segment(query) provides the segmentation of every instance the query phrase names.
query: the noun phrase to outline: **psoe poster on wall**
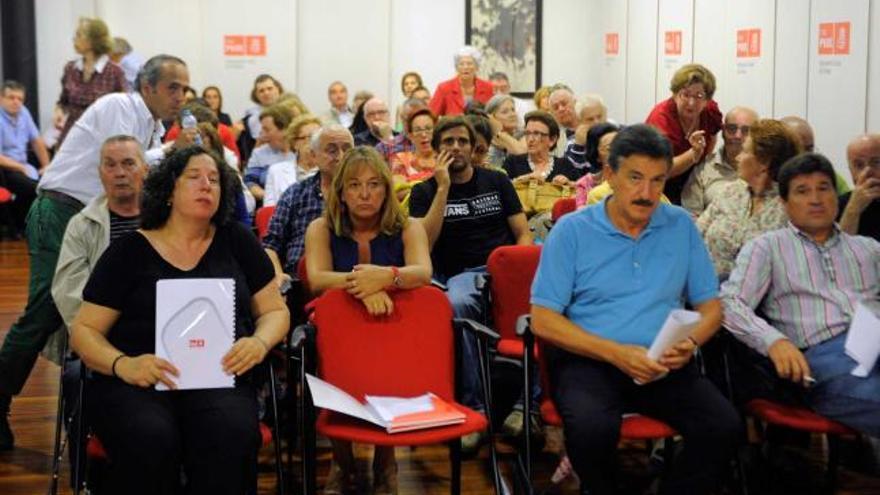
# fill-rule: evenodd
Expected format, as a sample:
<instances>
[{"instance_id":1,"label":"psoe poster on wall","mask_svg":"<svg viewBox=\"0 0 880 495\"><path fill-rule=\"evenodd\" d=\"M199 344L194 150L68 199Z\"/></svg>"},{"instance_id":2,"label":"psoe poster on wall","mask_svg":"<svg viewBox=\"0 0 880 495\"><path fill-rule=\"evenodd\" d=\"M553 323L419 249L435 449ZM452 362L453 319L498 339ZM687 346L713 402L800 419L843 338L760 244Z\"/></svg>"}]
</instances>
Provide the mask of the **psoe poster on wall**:
<instances>
[{"instance_id":1,"label":"psoe poster on wall","mask_svg":"<svg viewBox=\"0 0 880 495\"><path fill-rule=\"evenodd\" d=\"M253 64L257 61L266 57L267 51L266 36L253 34L246 35L232 34L223 35L223 53L225 61L225 65L227 69L239 69Z\"/></svg>"},{"instance_id":2,"label":"psoe poster on wall","mask_svg":"<svg viewBox=\"0 0 880 495\"><path fill-rule=\"evenodd\" d=\"M692 62L693 52L693 27L694 5L693 0L660 0L658 7L658 30L656 96L658 101L669 97L669 84L674 73L682 66Z\"/></svg>"},{"instance_id":3,"label":"psoe poster on wall","mask_svg":"<svg viewBox=\"0 0 880 495\"><path fill-rule=\"evenodd\" d=\"M814 127L817 150L829 157L839 173L849 179L845 150L848 141L865 130L867 103L868 35L869 1L842 2L833 0L815 0L811 7L807 119Z\"/></svg>"}]
</instances>

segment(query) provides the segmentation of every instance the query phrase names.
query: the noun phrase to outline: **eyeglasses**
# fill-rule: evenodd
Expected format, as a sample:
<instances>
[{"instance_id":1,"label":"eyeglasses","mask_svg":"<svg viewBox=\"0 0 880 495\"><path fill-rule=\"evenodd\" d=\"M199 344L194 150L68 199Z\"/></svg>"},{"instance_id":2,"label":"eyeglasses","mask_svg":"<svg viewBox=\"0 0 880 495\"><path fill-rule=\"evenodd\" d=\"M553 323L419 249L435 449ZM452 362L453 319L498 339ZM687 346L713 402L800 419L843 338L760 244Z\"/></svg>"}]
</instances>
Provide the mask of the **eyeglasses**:
<instances>
[{"instance_id":1,"label":"eyeglasses","mask_svg":"<svg viewBox=\"0 0 880 495\"><path fill-rule=\"evenodd\" d=\"M294 141L298 141L306 139L308 139L312 136L308 135L300 135L294 137Z\"/></svg>"},{"instance_id":2,"label":"eyeglasses","mask_svg":"<svg viewBox=\"0 0 880 495\"><path fill-rule=\"evenodd\" d=\"M738 129L743 136L748 136L750 129L749 125L725 124L723 127L725 132L732 135L736 133Z\"/></svg>"},{"instance_id":3,"label":"eyeglasses","mask_svg":"<svg viewBox=\"0 0 880 495\"><path fill-rule=\"evenodd\" d=\"M528 131L528 130L524 132L524 136L528 138L532 137L537 138L549 137L550 135L549 133L540 131Z\"/></svg>"},{"instance_id":4,"label":"eyeglasses","mask_svg":"<svg viewBox=\"0 0 880 495\"><path fill-rule=\"evenodd\" d=\"M373 111L365 113L365 116L368 117L373 118L371 117L385 116L389 115L389 114L388 110L375 110L377 111Z\"/></svg>"},{"instance_id":5,"label":"eyeglasses","mask_svg":"<svg viewBox=\"0 0 880 495\"><path fill-rule=\"evenodd\" d=\"M432 134L434 129L433 127L423 127L425 128L413 127L410 133L413 134Z\"/></svg>"},{"instance_id":6,"label":"eyeglasses","mask_svg":"<svg viewBox=\"0 0 880 495\"><path fill-rule=\"evenodd\" d=\"M695 93L690 93L683 90L677 94L684 100L694 100L699 102L707 99L707 95L701 92Z\"/></svg>"}]
</instances>

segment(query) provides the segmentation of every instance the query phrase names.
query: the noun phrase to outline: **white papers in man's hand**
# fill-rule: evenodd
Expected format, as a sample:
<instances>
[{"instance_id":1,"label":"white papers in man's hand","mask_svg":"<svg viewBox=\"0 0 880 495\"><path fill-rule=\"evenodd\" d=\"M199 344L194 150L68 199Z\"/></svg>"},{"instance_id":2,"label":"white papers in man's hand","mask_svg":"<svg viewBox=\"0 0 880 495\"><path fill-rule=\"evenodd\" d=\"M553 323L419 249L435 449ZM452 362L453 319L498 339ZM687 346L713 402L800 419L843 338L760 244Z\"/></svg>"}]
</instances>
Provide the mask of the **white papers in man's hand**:
<instances>
[{"instance_id":1,"label":"white papers in man's hand","mask_svg":"<svg viewBox=\"0 0 880 495\"><path fill-rule=\"evenodd\" d=\"M179 377L169 377L176 382L178 390L193 389L229 388L234 386L234 376L226 374L223 370L221 360L233 345L235 324L235 281L231 279L170 279L158 281L156 285L156 315L155 342L156 356L170 361L180 372ZM167 386L157 382L156 390L168 390Z\"/></svg>"},{"instance_id":2,"label":"white papers in man's hand","mask_svg":"<svg viewBox=\"0 0 880 495\"><path fill-rule=\"evenodd\" d=\"M680 309L675 309L670 312L648 351L648 357L655 360L659 360L663 352L675 344L687 338L692 332L701 319L701 315L697 312Z\"/></svg>"},{"instance_id":3,"label":"white papers in man's hand","mask_svg":"<svg viewBox=\"0 0 880 495\"><path fill-rule=\"evenodd\" d=\"M873 369L880 354L880 318L862 303L858 303L845 342L845 351L847 355L856 361L857 365L851 372L852 376L867 377Z\"/></svg>"}]
</instances>

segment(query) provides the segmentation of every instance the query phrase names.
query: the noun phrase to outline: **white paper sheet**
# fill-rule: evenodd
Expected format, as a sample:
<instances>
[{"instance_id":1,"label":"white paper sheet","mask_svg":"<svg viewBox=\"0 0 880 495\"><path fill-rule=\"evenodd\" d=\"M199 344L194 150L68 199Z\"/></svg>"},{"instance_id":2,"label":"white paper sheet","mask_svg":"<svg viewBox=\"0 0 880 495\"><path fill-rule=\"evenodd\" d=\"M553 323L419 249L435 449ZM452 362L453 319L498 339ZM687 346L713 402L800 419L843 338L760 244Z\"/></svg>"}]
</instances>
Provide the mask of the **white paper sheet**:
<instances>
[{"instance_id":1,"label":"white paper sheet","mask_svg":"<svg viewBox=\"0 0 880 495\"><path fill-rule=\"evenodd\" d=\"M670 312L648 351L648 356L652 359L657 360L662 356L663 352L673 345L687 338L701 319L701 315L697 312L680 309L675 309Z\"/></svg>"},{"instance_id":2,"label":"white paper sheet","mask_svg":"<svg viewBox=\"0 0 880 495\"><path fill-rule=\"evenodd\" d=\"M310 374L306 374L306 376L314 405L318 407L335 411L364 420L382 427L386 427L386 423L376 416L364 405L346 392L335 386Z\"/></svg>"},{"instance_id":3,"label":"white paper sheet","mask_svg":"<svg viewBox=\"0 0 880 495\"><path fill-rule=\"evenodd\" d=\"M156 355L171 362L181 372L179 377L172 377L179 390L194 389L227 388L234 387L234 376L226 374L222 368L222 358L233 345L235 324L235 281L231 279L170 279L158 281L156 285L156 314L155 343ZM169 390L164 384L157 383L156 390Z\"/></svg>"},{"instance_id":4,"label":"white paper sheet","mask_svg":"<svg viewBox=\"0 0 880 495\"><path fill-rule=\"evenodd\" d=\"M366 396L367 407L377 416L386 422L391 422L394 418L410 414L432 411L434 407L431 394L425 394L421 396L410 398L379 396Z\"/></svg>"},{"instance_id":5,"label":"white paper sheet","mask_svg":"<svg viewBox=\"0 0 880 495\"><path fill-rule=\"evenodd\" d=\"M857 366L851 371L852 375L859 377L867 377L873 369L880 354L880 318L862 303L858 303L845 342L845 353L857 362Z\"/></svg>"}]
</instances>

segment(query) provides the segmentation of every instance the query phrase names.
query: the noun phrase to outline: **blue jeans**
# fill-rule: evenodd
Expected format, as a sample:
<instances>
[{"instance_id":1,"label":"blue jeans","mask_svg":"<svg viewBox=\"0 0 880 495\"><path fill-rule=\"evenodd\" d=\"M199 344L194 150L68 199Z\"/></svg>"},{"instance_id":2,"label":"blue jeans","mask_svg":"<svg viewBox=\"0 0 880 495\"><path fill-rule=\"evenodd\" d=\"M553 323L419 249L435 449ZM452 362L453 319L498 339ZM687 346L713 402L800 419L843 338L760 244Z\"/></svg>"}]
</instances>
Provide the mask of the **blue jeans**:
<instances>
[{"instance_id":1,"label":"blue jeans","mask_svg":"<svg viewBox=\"0 0 880 495\"><path fill-rule=\"evenodd\" d=\"M876 365L865 379L849 374L856 365L855 361L845 354L844 347L847 333L844 333L810 348L804 352L813 376L818 382L809 390L808 399L811 407L822 415L840 422L873 437L880 437L880 371Z\"/></svg>"},{"instance_id":2,"label":"blue jeans","mask_svg":"<svg viewBox=\"0 0 880 495\"><path fill-rule=\"evenodd\" d=\"M447 294L451 304L455 318L468 318L482 323L482 315L481 294L475 285L479 276L487 271L485 266L479 266L455 275L446 280ZM476 338L471 332L463 332L461 336L461 367L458 371L461 375L462 388L461 393L461 402L466 406L477 411L485 411L483 400Z\"/></svg>"}]
</instances>

